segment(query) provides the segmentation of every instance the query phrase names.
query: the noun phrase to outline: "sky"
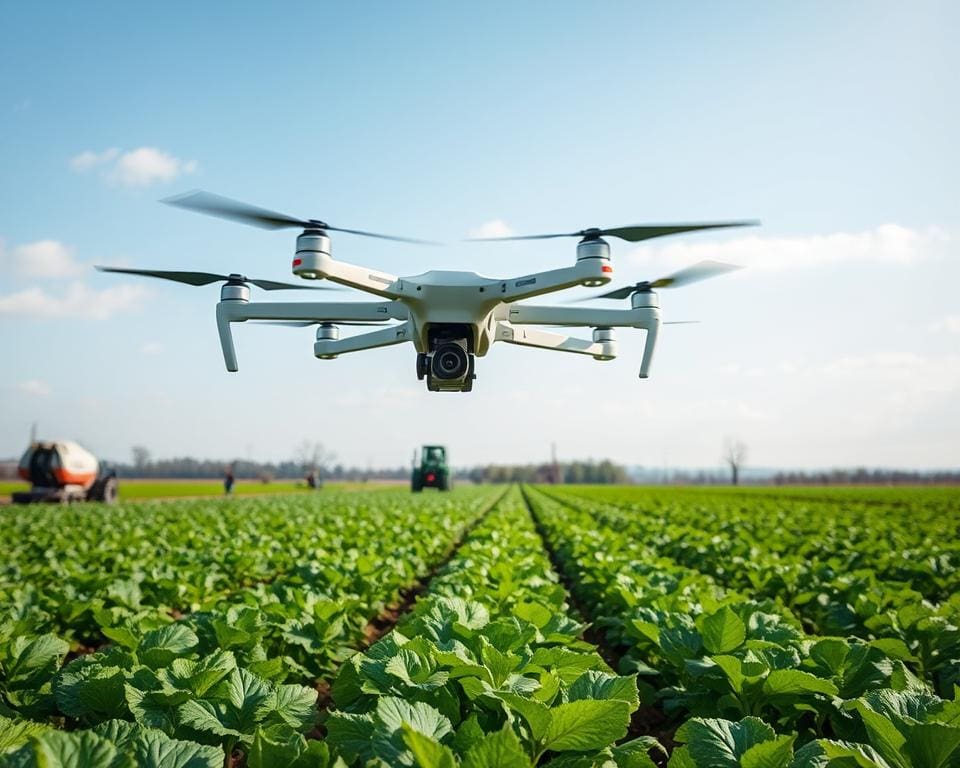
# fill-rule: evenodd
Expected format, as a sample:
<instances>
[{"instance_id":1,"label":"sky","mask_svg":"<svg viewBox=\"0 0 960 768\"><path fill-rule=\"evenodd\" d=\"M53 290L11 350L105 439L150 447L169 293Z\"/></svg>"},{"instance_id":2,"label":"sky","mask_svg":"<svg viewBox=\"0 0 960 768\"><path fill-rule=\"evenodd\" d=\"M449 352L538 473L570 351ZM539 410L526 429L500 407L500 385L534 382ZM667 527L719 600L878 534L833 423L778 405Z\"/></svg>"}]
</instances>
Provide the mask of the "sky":
<instances>
[{"instance_id":1,"label":"sky","mask_svg":"<svg viewBox=\"0 0 960 768\"><path fill-rule=\"evenodd\" d=\"M0 36L0 456L19 456L35 422L40 437L76 439L103 457L129 461L131 446L146 445L158 457L284 459L305 439L323 442L346 465L399 466L423 443L446 443L455 464L546 461L555 442L560 459L607 458L644 467L718 465L728 436L744 441L751 466L805 468L844 466L957 467L960 463L960 150L958 3L850 2L362 3L7 3ZM402 275L452 268L503 278L573 264L576 240L494 244L462 243L469 234L552 232L640 223L759 219L761 227L664 238L639 246L611 239L617 285L661 276L706 258L744 266L744 270L660 294L664 319L701 321L663 328L650 380L637 379L644 332L619 330L620 356L611 362L498 344L478 364L472 393L429 393L415 375L415 350L408 344L323 362L312 357L313 329L235 327L241 371L225 372L213 318L219 290L97 273L92 264L228 272L287 281L297 231L268 232L159 205L157 200L195 187L340 226L441 240L442 247L413 246L341 235L333 239L335 257ZM534 301L543 305L589 294L579 288Z\"/></svg>"}]
</instances>

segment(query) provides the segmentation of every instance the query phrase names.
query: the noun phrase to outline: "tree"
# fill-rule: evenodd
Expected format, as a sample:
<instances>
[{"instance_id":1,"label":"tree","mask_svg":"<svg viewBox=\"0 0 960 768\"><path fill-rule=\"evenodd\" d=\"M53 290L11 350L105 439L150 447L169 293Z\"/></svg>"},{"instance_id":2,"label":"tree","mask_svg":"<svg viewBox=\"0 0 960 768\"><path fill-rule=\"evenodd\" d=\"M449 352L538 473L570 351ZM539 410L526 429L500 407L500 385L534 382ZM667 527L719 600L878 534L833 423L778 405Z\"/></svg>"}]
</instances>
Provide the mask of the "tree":
<instances>
[{"instance_id":1,"label":"tree","mask_svg":"<svg viewBox=\"0 0 960 768\"><path fill-rule=\"evenodd\" d=\"M731 473L731 480L733 485L738 485L740 472L747 458L747 447L743 442L738 439L728 437L725 441L724 445L723 460L729 466Z\"/></svg>"},{"instance_id":2,"label":"tree","mask_svg":"<svg viewBox=\"0 0 960 768\"><path fill-rule=\"evenodd\" d=\"M304 440L295 450L295 458L305 474L312 472L320 477L324 474L326 465L335 460L337 454L326 450L322 443L308 440Z\"/></svg>"},{"instance_id":3,"label":"tree","mask_svg":"<svg viewBox=\"0 0 960 768\"><path fill-rule=\"evenodd\" d=\"M132 447L133 462L135 467L139 472L145 469L146 465L150 463L151 455L150 451L144 446L137 445Z\"/></svg>"}]
</instances>

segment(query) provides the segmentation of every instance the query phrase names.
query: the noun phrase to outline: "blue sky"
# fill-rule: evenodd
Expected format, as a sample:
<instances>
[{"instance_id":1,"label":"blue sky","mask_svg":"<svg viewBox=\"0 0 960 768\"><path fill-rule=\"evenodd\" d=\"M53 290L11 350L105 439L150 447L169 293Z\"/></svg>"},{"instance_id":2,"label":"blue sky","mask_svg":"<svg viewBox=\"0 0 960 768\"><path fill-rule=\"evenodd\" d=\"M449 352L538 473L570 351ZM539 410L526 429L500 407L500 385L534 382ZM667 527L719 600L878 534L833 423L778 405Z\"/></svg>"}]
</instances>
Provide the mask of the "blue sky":
<instances>
[{"instance_id":1,"label":"blue sky","mask_svg":"<svg viewBox=\"0 0 960 768\"><path fill-rule=\"evenodd\" d=\"M607 456L633 464L714 465L727 434L749 444L751 464L806 467L843 465L956 466L960 439L960 269L956 256L960 217L956 30L960 9L955 3L498 3L342 4L166 3L148 10L125 3L7 5L0 37L0 455L18 455L35 420L42 435L78 438L103 455L126 459L133 444L148 445L156 455L287 457L303 438L323 440L348 464L401 465L420 442L447 442L459 463L539 460L556 441L561 457ZM265 232L160 206L156 199L197 187L336 224L445 240L451 245L433 249L338 237L336 256L405 275L444 267L504 276L571 263L574 241L476 246L457 241L486 225L522 233L646 222L759 218L758 230L665 239L642 249L613 241L618 281L655 277L703 258L721 258L748 269L661 296L665 319L702 319L703 323L664 329L651 380L636 379L643 332L620 332L621 357L611 363L498 345L478 363L476 389L469 395L429 394L414 375L414 350L408 345L327 362L312 358L312 330L239 328L240 374L224 372L212 317L217 291L93 273L90 264L231 271L285 280L296 233Z\"/></svg>"}]
</instances>

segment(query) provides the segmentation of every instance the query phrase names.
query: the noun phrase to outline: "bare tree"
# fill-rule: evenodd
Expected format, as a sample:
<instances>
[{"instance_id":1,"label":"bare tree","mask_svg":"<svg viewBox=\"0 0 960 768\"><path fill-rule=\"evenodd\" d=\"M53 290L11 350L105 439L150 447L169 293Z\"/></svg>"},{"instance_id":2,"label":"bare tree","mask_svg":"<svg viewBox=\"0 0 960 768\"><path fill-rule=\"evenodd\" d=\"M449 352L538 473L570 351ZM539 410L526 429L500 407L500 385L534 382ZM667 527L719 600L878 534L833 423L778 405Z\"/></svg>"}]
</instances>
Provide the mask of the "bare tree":
<instances>
[{"instance_id":1,"label":"bare tree","mask_svg":"<svg viewBox=\"0 0 960 768\"><path fill-rule=\"evenodd\" d=\"M731 480L733 485L738 485L740 472L746 460L748 452L747 446L738 439L729 437L724 441L723 460L729 466L731 474Z\"/></svg>"},{"instance_id":2,"label":"bare tree","mask_svg":"<svg viewBox=\"0 0 960 768\"><path fill-rule=\"evenodd\" d=\"M302 469L305 474L313 473L318 476L322 477L328 464L335 460L336 454L326 449L322 443L305 439L295 450L295 461L301 465Z\"/></svg>"},{"instance_id":3,"label":"bare tree","mask_svg":"<svg viewBox=\"0 0 960 768\"><path fill-rule=\"evenodd\" d=\"M151 460L151 453L145 446L138 445L131 448L134 466L138 471L142 471Z\"/></svg>"}]
</instances>

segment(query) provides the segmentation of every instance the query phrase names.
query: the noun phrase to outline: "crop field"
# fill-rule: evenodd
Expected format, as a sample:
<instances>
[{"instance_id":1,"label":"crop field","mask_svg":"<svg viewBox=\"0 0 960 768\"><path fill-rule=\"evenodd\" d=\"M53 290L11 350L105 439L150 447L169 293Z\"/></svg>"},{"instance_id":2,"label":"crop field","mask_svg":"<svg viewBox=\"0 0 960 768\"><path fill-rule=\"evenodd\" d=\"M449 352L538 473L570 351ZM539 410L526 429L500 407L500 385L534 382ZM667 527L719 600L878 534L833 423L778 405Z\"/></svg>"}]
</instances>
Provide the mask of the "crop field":
<instances>
[{"instance_id":1,"label":"crop field","mask_svg":"<svg viewBox=\"0 0 960 768\"><path fill-rule=\"evenodd\" d=\"M220 496L224 494L223 481L202 479L176 480L143 480L122 478L119 485L119 498L126 500L143 500L157 498L168 498L202 496ZM287 494L312 490L302 481L281 480L265 483L254 480L240 479L233 488L234 495ZM9 499L10 495L17 491L30 491L30 484L25 482L11 481L0 481L0 503ZM340 487L345 484L331 486ZM361 487L361 483L354 486Z\"/></svg>"},{"instance_id":2,"label":"crop field","mask_svg":"<svg viewBox=\"0 0 960 768\"><path fill-rule=\"evenodd\" d=\"M0 767L153 768L404 766L426 768L651 768L822 768L957 768L960 759L960 492L943 489L694 489L564 486L480 486L412 495L406 489L341 490L245 498L138 501L106 506L4 508L0 550Z\"/></svg>"}]
</instances>

